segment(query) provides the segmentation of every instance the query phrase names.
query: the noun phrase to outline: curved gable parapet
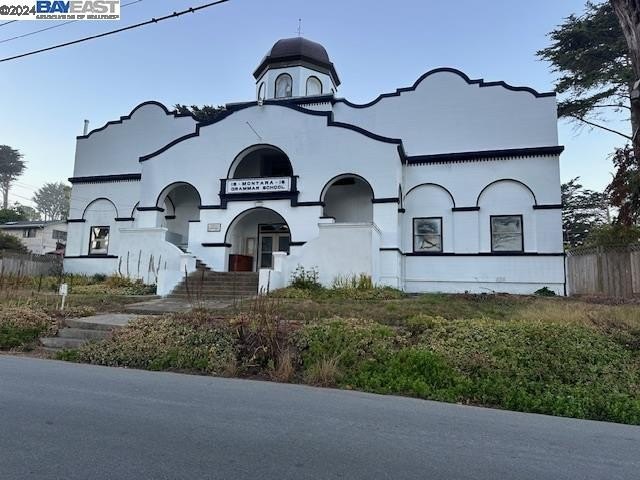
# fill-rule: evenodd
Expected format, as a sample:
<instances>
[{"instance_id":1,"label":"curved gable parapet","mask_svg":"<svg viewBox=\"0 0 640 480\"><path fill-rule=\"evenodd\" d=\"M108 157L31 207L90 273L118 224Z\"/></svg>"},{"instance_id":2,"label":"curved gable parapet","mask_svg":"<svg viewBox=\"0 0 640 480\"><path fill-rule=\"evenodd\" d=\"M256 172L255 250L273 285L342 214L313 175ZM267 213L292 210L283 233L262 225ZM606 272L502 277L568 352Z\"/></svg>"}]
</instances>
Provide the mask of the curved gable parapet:
<instances>
[{"instance_id":1,"label":"curved gable parapet","mask_svg":"<svg viewBox=\"0 0 640 480\"><path fill-rule=\"evenodd\" d=\"M189 117L196 119L190 114L181 114L176 111L170 111L163 103L156 101L145 101L134 107L128 115L122 116L117 120L110 121L101 127L92 130L85 135L77 136L77 139L87 139L92 135L106 129L112 125L121 124L126 121L131 119L136 112L140 109L147 106L154 106L162 110L166 116L173 116L174 118Z\"/></svg>"},{"instance_id":2,"label":"curved gable parapet","mask_svg":"<svg viewBox=\"0 0 640 480\"><path fill-rule=\"evenodd\" d=\"M388 137L374 133L361 127L348 123L334 121L333 111L312 110L306 109L292 102L284 102L275 100L271 101L265 100L262 105L269 106L277 106L290 109L307 115L325 117L327 126L347 129L358 133L372 139L380 142L398 145L401 159L404 162L402 143L402 139ZM207 127L219 123L235 113L253 107L259 106L258 102L248 102L242 104L228 105L226 111L219 115L214 120L207 122L201 122L197 124L194 132L187 134L172 141L154 152L144 155L139 158L140 163L146 161L161 154L176 145L189 139L199 136L201 128Z\"/></svg>"},{"instance_id":3,"label":"curved gable parapet","mask_svg":"<svg viewBox=\"0 0 640 480\"><path fill-rule=\"evenodd\" d=\"M463 79L469 85L477 85L481 88L486 87L494 87L499 86L511 91L520 92L528 92L537 98L552 97L556 96L556 92L539 92L531 87L510 85L504 81L490 81L488 82L483 79L472 79L465 73L457 69L449 67L439 67L426 72L417 79L412 86L399 88L394 92L384 93L368 103L358 104L345 99L336 99L335 103L343 103L348 106L354 108L367 108L374 105L384 98L395 97L399 96L405 92L415 91L424 80L433 75L440 73L449 73L457 75Z\"/></svg>"}]
</instances>

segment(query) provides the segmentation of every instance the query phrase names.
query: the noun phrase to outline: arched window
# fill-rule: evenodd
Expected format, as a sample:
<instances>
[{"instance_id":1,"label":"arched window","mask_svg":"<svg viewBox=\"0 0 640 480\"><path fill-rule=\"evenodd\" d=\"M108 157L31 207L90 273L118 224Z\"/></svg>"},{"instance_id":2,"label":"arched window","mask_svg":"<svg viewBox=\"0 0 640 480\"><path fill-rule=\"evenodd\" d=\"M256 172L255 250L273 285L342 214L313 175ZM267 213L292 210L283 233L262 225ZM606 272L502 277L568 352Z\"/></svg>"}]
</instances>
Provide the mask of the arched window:
<instances>
[{"instance_id":1,"label":"arched window","mask_svg":"<svg viewBox=\"0 0 640 480\"><path fill-rule=\"evenodd\" d=\"M286 98L292 96L292 79L289 74L283 73L277 77L275 84L275 98Z\"/></svg>"},{"instance_id":2,"label":"arched window","mask_svg":"<svg viewBox=\"0 0 640 480\"><path fill-rule=\"evenodd\" d=\"M259 87L258 94L258 100L264 100L265 96L265 86L264 82L262 82Z\"/></svg>"},{"instance_id":3,"label":"arched window","mask_svg":"<svg viewBox=\"0 0 640 480\"><path fill-rule=\"evenodd\" d=\"M318 78L314 76L310 76L307 80L306 85L306 95L309 96L322 95L322 83Z\"/></svg>"}]
</instances>

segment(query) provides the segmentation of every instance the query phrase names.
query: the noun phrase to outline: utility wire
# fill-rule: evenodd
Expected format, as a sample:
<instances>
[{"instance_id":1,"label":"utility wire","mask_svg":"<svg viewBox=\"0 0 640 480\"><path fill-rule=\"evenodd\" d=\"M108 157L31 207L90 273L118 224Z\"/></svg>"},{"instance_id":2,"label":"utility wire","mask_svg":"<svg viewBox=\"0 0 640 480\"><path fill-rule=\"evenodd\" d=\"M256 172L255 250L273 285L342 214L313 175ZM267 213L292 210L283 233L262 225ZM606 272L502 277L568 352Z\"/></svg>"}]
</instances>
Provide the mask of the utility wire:
<instances>
[{"instance_id":1,"label":"utility wire","mask_svg":"<svg viewBox=\"0 0 640 480\"><path fill-rule=\"evenodd\" d=\"M73 23L80 21L78 20L70 20L34 31L0 40L0 44L5 43L18 39L23 38L54 29ZM136 0L122 5L121 4L121 8L122 8L138 3L142 2L144 0ZM0 24L1 27L4 24Z\"/></svg>"},{"instance_id":2,"label":"utility wire","mask_svg":"<svg viewBox=\"0 0 640 480\"><path fill-rule=\"evenodd\" d=\"M18 59L64 47L80 43L87 41L104 37L156 23L169 19L178 17L190 13L194 13L198 11L224 3L228 2L230 0L219 0L195 7L194 7L157 18L153 18L147 21L131 25L110 31L64 43L41 49L13 56L0 59L0 63Z\"/></svg>"},{"instance_id":3,"label":"utility wire","mask_svg":"<svg viewBox=\"0 0 640 480\"><path fill-rule=\"evenodd\" d=\"M5 22L1 23L0 22L0 27L16 22L18 21L16 20L12 20L10 21Z\"/></svg>"}]
</instances>

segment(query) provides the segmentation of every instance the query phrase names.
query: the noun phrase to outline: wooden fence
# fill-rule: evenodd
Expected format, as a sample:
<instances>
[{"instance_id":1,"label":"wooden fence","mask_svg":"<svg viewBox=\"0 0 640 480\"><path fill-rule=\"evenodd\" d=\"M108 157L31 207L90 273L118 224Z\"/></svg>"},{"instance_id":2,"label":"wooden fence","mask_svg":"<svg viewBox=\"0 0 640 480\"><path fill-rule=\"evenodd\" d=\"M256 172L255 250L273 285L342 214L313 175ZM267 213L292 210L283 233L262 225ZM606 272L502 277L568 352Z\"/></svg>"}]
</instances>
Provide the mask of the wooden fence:
<instances>
[{"instance_id":1,"label":"wooden fence","mask_svg":"<svg viewBox=\"0 0 640 480\"><path fill-rule=\"evenodd\" d=\"M60 273L62 269L62 260L60 256L52 255L22 254L2 251L0 254L0 276L8 275L23 276L28 276L55 275Z\"/></svg>"},{"instance_id":2,"label":"wooden fence","mask_svg":"<svg viewBox=\"0 0 640 480\"><path fill-rule=\"evenodd\" d=\"M602 247L580 248L567 252L567 288L569 294L592 294L627 298L640 297L640 244L621 247Z\"/></svg>"}]
</instances>

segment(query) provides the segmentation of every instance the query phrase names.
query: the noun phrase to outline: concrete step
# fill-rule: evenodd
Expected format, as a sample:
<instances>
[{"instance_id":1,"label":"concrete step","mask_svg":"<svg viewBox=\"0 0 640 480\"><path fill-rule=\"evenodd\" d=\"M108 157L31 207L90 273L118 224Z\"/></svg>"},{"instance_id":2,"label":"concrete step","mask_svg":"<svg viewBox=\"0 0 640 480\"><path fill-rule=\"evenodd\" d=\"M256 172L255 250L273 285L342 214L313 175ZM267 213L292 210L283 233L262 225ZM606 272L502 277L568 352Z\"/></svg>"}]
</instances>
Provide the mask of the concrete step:
<instances>
[{"instance_id":1,"label":"concrete step","mask_svg":"<svg viewBox=\"0 0 640 480\"><path fill-rule=\"evenodd\" d=\"M187 283L189 286L194 285L206 285L223 286L227 285L232 286L256 286L259 282L251 280L252 281L237 281L214 279L189 279ZM184 280L179 284L185 284Z\"/></svg>"},{"instance_id":2,"label":"concrete step","mask_svg":"<svg viewBox=\"0 0 640 480\"><path fill-rule=\"evenodd\" d=\"M124 326L136 316L134 314L104 314L87 317L65 319L65 325L68 327L90 330L105 330L109 331Z\"/></svg>"},{"instance_id":3,"label":"concrete step","mask_svg":"<svg viewBox=\"0 0 640 480\"><path fill-rule=\"evenodd\" d=\"M107 330L92 329L72 328L64 328L58 331L58 338L66 338L84 340L100 340L104 339L108 337L110 332Z\"/></svg>"},{"instance_id":4,"label":"concrete step","mask_svg":"<svg viewBox=\"0 0 640 480\"><path fill-rule=\"evenodd\" d=\"M230 291L257 291L258 285L244 285L240 286L220 285L210 285L202 284L200 285L188 285L188 287L185 285L180 285L176 286L175 290L190 291Z\"/></svg>"},{"instance_id":5,"label":"concrete step","mask_svg":"<svg viewBox=\"0 0 640 480\"><path fill-rule=\"evenodd\" d=\"M194 300L199 298L213 300L232 300L235 298L248 298L257 296L259 292L237 293L234 294L230 293L206 293L187 295L189 294L177 292L179 293L172 292L168 296L168 298L183 299L185 300L194 299Z\"/></svg>"},{"instance_id":6,"label":"concrete step","mask_svg":"<svg viewBox=\"0 0 640 480\"><path fill-rule=\"evenodd\" d=\"M56 349L68 349L77 348L88 342L86 339L67 338L57 337L45 337L40 339L41 344L45 347Z\"/></svg>"}]
</instances>

